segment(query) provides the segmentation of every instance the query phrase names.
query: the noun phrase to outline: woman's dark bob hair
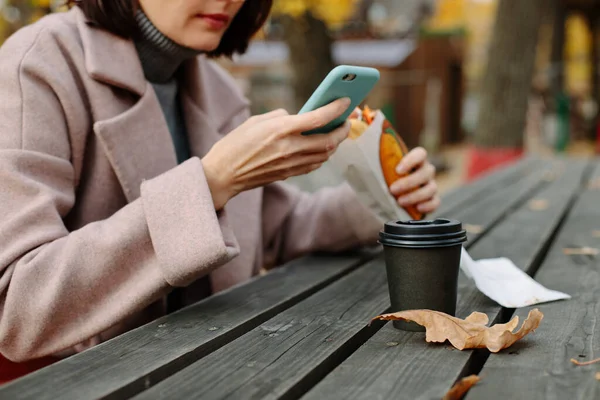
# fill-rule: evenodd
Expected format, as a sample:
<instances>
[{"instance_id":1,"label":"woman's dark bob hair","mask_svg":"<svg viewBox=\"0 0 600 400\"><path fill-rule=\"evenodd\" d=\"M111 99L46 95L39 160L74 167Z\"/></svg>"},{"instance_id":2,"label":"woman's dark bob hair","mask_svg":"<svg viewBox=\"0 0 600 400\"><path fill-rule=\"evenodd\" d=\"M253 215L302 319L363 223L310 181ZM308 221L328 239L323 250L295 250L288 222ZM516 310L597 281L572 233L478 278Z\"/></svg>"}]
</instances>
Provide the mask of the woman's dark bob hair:
<instances>
[{"instance_id":1,"label":"woman's dark bob hair","mask_svg":"<svg viewBox=\"0 0 600 400\"><path fill-rule=\"evenodd\" d=\"M78 6L93 24L124 38L134 38L138 32L135 14L139 6L138 0L67 0L70 6ZM266 21L270 12L273 0L246 0L224 35L218 47L213 51L207 54L211 57L218 57L223 56L230 57L235 53L243 54L247 50L250 40Z\"/></svg>"}]
</instances>

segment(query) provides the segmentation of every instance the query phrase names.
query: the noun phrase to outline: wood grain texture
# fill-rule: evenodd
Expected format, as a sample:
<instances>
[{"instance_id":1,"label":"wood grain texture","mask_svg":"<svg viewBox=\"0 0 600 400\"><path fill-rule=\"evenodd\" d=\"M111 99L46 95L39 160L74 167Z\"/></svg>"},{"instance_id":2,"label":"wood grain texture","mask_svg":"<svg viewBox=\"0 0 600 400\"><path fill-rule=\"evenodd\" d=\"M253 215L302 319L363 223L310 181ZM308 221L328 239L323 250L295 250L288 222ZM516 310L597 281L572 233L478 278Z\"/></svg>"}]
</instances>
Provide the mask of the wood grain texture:
<instances>
[{"instance_id":1,"label":"wood grain texture","mask_svg":"<svg viewBox=\"0 0 600 400\"><path fill-rule=\"evenodd\" d=\"M470 183L461 186L450 191L443 196L443 200L438 211L431 215L434 217L453 215L467 204L474 204L497 192L503 188L522 179L536 170L539 166L543 164L542 160L529 156L506 167L495 170Z\"/></svg>"},{"instance_id":2,"label":"wood grain texture","mask_svg":"<svg viewBox=\"0 0 600 400\"><path fill-rule=\"evenodd\" d=\"M347 353L347 341L357 341L365 328L359 324L353 330L345 332L343 339L327 345L328 353L321 354L322 344L311 340L303 340L302 345L297 345L296 336L287 337L281 348L273 354L266 352L267 360L260 364L269 363L257 373L239 366L256 362L252 357L256 357L256 348L264 348L273 339L265 340L259 327L236 341L194 364L176 375L162 382L150 390L143 393L139 398L198 397L200 392L203 398L260 398L264 395L268 398L295 398L309 388L311 383L336 365L330 361L330 352ZM524 177L502 189L503 194L511 197L511 201L500 201L497 186L490 190L490 196L480 198L480 202L473 200L462 214L469 216L468 209L478 213L482 210L488 210L490 204L497 204L484 220L490 225L506 213L542 182L542 178L547 172L548 163L536 162L532 164L537 168L527 173L523 173ZM269 321L269 324L284 319L276 324L286 326L286 321L296 317L296 309L307 310L304 302ZM329 293L339 286L335 284L319 293L314 297L335 299L339 297ZM245 347L252 349L250 358L231 358L229 354L241 355ZM218 376L225 373L229 376L225 385L215 386L212 382L219 382ZM377 301L383 301L388 304L387 289L384 285ZM298 332L302 336L315 327L314 322ZM301 363L292 363L298 359L298 354L311 355L308 359L300 358ZM215 364L215 372L208 375L205 371ZM234 377L225 371L234 370ZM355 297L350 297L352 304L357 301ZM345 307L346 301L336 306ZM288 354L291 345L295 350ZM362 295L353 290L352 295ZM323 322L319 321L316 325L317 329ZM308 313L315 312L311 306ZM277 362L267 363L273 358ZM325 334L330 335L329 330L325 330ZM320 357L312 357L316 353ZM484 207L478 207L482 202ZM382 262L379 269L383 269Z\"/></svg>"},{"instance_id":3,"label":"wood grain texture","mask_svg":"<svg viewBox=\"0 0 600 400\"><path fill-rule=\"evenodd\" d=\"M283 342L273 344L273 339L264 339L264 333L258 328L147 391L141 394L139 398L169 397L201 398L296 398L306 390L335 364L329 361L332 353L349 353L347 342L363 332L364 326L360 324L360 319L353 330L345 330L335 342L324 345L318 340L305 339L314 335L313 331L319 331L324 323L319 319L316 324L309 324L283 338ZM302 310L299 315L325 315L318 306L311 304L314 299L320 305L327 303L328 310L333 307L334 312L327 312L335 315L340 307L346 309L348 302L354 307L358 304L368 305L370 301L361 297L365 295L353 288L350 297L331 294L333 290L347 289L348 283L338 282L298 305L272 319L268 324L274 323L278 326L288 326L298 315L298 310ZM485 206L489 218L503 215L518 201L522 201L523 193L531 193L547 171L539 170L521 182L504 189L504 194L513 197L513 201L504 201L489 212ZM385 285L383 284L378 299L387 305L388 300ZM317 335L318 339L331 336L331 330L338 325L329 325L321 335ZM258 372L254 372L248 365L253 366L258 363L262 366ZM368 267L356 272L351 276L362 274ZM461 371L457 370L451 378L455 378ZM481 212L480 208L474 207L475 212ZM492 195L496 203L498 196ZM323 353L324 346L328 351ZM218 378L227 375L226 379ZM328 304L332 302L340 304Z\"/></svg>"},{"instance_id":4,"label":"wood grain texture","mask_svg":"<svg viewBox=\"0 0 600 400\"><path fill-rule=\"evenodd\" d=\"M359 262L357 257L317 256L299 260L231 291L214 297L180 312L163 318L33 374L0 389L0 399L5 395L11 398L79 398L82 388L91 398L121 398L138 393L255 327L264 321L326 286L341 276L356 268ZM506 185L522 179L533 171L541 162L530 157L518 163L490 174L485 180L478 181L445 196L441 210L450 210L466 202L474 204L493 194L499 185Z\"/></svg>"},{"instance_id":5,"label":"wood grain texture","mask_svg":"<svg viewBox=\"0 0 600 400\"><path fill-rule=\"evenodd\" d=\"M245 333L280 312L316 292L361 265L370 253L345 256L319 256L303 258L249 283L209 298L204 301L129 332L109 341L36 372L0 388L0 399L62 399L99 398L125 398L141 391Z\"/></svg>"},{"instance_id":6,"label":"wood grain texture","mask_svg":"<svg viewBox=\"0 0 600 400\"><path fill-rule=\"evenodd\" d=\"M582 362L600 357L600 260L598 256L584 255L566 255L562 249L582 247L600 248L600 238L593 232L600 229L600 190L596 188L584 192L573 208L543 264L535 276L536 280L547 287L571 294L573 299L535 306L545 314L540 326L528 340L517 344L507 352L490 356L481 372L481 386L472 389L466 399L489 399L491 393L500 398L553 399L600 399L600 384L594 375L600 370L600 364L585 366L577 366L570 362L571 357ZM524 318L530 308L516 310L515 315ZM595 171L595 179L600 178L600 166Z\"/></svg>"},{"instance_id":7,"label":"wood grain texture","mask_svg":"<svg viewBox=\"0 0 600 400\"><path fill-rule=\"evenodd\" d=\"M441 398L457 379L469 374L488 354L484 351L459 351L446 344L427 344L423 334L398 331L388 323L360 348L303 397L303 399L382 399L395 398L426 399ZM508 256L518 265L529 271L535 269L561 221L576 195L585 169L583 162L554 166L560 175L534 196L550 199L548 206L545 210L533 210L525 203L496 226L470 249L470 253L475 259ZM501 314L501 307L478 291L471 282L463 278L459 287L458 316L465 317L473 311L486 312L492 321L499 321ZM494 392L486 391L489 397ZM485 378L478 384L483 386Z\"/></svg>"},{"instance_id":8,"label":"wood grain texture","mask_svg":"<svg viewBox=\"0 0 600 400\"><path fill-rule=\"evenodd\" d=\"M551 174L553 164L547 161L536 165L536 168L529 174L525 178L504 186L498 186L496 191L490 196L474 204L465 204L465 207L448 216L460 221L466 226L475 226L480 227L480 231L474 231L470 232L467 228L468 243L473 244L496 224L501 221L517 207L548 183L545 178Z\"/></svg>"},{"instance_id":9,"label":"wood grain texture","mask_svg":"<svg viewBox=\"0 0 600 400\"><path fill-rule=\"evenodd\" d=\"M136 399L162 398L167 399L259 399L296 398L348 355L376 330L376 325L368 326L370 319L386 309L389 303L384 263L382 259L377 259L345 277L295 306L290 308L241 337L139 395Z\"/></svg>"}]
</instances>

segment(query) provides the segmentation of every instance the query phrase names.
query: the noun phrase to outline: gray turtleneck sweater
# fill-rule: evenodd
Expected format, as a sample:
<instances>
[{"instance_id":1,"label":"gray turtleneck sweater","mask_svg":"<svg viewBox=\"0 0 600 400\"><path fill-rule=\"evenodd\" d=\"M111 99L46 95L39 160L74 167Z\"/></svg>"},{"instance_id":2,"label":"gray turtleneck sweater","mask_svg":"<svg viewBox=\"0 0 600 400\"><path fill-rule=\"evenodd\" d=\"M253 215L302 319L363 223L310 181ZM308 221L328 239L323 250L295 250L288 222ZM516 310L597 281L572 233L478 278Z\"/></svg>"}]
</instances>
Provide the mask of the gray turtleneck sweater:
<instances>
[{"instance_id":1,"label":"gray turtleneck sweater","mask_svg":"<svg viewBox=\"0 0 600 400\"><path fill-rule=\"evenodd\" d=\"M198 51L180 46L164 35L154 26L144 13L140 10L135 14L141 34L139 38L135 43L146 78L152 84L161 106L175 147L178 162L180 163L190 158L190 153L187 139L186 128L179 96L179 85L176 75L179 68L183 62L198 55Z\"/></svg>"},{"instance_id":2,"label":"gray turtleneck sweater","mask_svg":"<svg viewBox=\"0 0 600 400\"><path fill-rule=\"evenodd\" d=\"M173 142L179 164L190 157L190 153L184 116L179 95L179 83L177 79L177 72L184 61L197 56L200 52L180 46L164 35L155 26L140 9L136 16L141 35L134 42L147 80L152 84L164 114ZM198 301L212 293L209 276L205 276L193 284L193 289L175 288L169 295L167 299L167 312L173 312L188 304Z\"/></svg>"}]
</instances>

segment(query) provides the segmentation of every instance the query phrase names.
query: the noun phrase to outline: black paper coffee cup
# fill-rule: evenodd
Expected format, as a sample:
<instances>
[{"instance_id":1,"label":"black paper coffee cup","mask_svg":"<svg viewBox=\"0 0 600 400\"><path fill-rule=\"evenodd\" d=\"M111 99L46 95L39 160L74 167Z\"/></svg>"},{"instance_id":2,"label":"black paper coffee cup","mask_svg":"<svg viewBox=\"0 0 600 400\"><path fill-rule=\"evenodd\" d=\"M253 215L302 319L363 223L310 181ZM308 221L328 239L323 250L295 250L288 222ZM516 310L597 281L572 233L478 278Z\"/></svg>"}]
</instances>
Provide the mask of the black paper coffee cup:
<instances>
[{"instance_id":1,"label":"black paper coffee cup","mask_svg":"<svg viewBox=\"0 0 600 400\"><path fill-rule=\"evenodd\" d=\"M384 247L384 252L392 312L417 309L426 309L440 311L454 316L456 311L458 275L462 245L467 239L466 232L459 221L441 218L433 220L415 221L392 221L385 224L384 230L380 232L380 242ZM410 331L425 331L423 327L413 322L393 321L394 328Z\"/></svg>"}]
</instances>

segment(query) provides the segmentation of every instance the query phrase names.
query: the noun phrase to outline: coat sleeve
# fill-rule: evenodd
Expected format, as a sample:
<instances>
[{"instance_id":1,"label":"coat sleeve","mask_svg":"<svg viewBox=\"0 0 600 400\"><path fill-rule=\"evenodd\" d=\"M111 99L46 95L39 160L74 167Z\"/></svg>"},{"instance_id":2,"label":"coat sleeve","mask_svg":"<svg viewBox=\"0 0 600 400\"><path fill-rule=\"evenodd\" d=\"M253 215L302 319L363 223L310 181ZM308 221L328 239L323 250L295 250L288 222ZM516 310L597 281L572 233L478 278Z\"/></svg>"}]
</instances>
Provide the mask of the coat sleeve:
<instances>
[{"instance_id":1,"label":"coat sleeve","mask_svg":"<svg viewBox=\"0 0 600 400\"><path fill-rule=\"evenodd\" d=\"M140 197L106 219L91 223L75 231L68 231L63 221L77 201L69 137L75 129L88 129L78 116L87 114L83 104L75 96L83 90L76 82L70 61L50 34L28 27L8 40L0 50L0 351L6 358L18 362L61 352L104 331L144 308L176 286L184 286L234 257L239 251L238 244L227 226L226 215L215 212L200 159L193 158L171 170L142 184Z\"/></svg>"},{"instance_id":2,"label":"coat sleeve","mask_svg":"<svg viewBox=\"0 0 600 400\"><path fill-rule=\"evenodd\" d=\"M359 202L352 188L346 183L339 186L322 188L314 193L306 193L287 183L281 182L265 186L263 201L263 240L265 244L265 262L268 267L280 264L314 251L339 251L376 244L382 224L376 216Z\"/></svg>"}]
</instances>

